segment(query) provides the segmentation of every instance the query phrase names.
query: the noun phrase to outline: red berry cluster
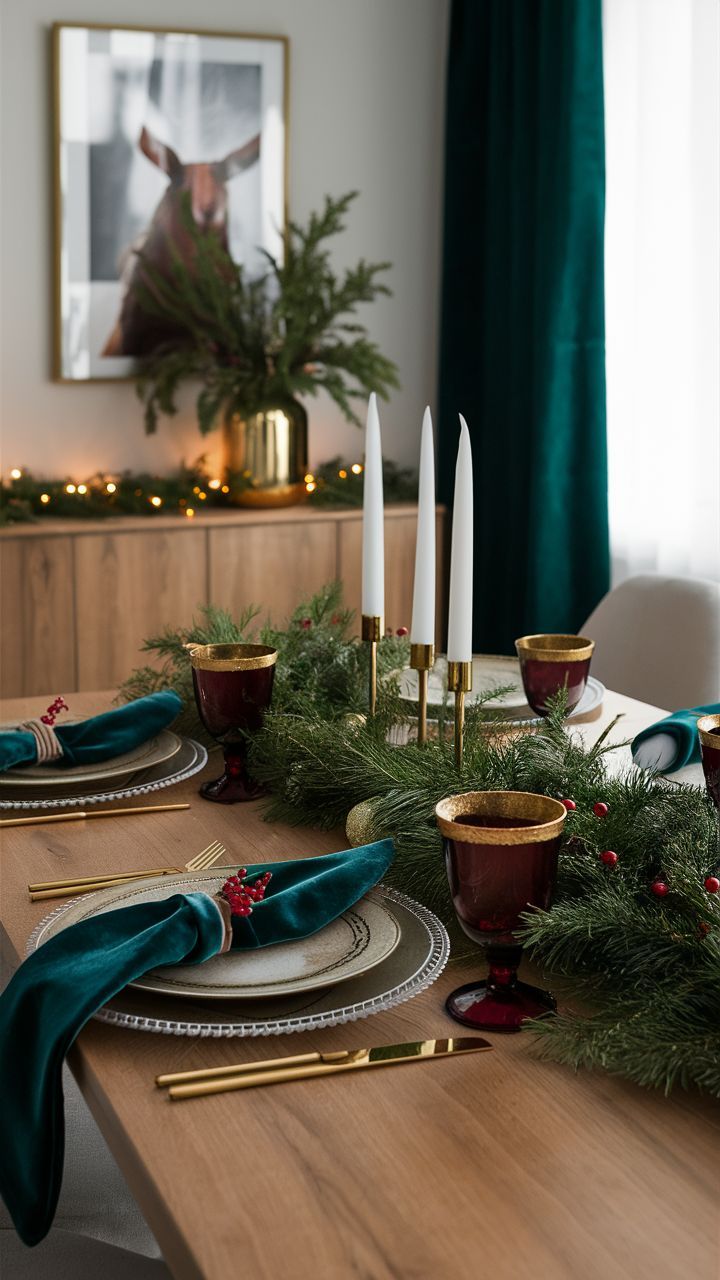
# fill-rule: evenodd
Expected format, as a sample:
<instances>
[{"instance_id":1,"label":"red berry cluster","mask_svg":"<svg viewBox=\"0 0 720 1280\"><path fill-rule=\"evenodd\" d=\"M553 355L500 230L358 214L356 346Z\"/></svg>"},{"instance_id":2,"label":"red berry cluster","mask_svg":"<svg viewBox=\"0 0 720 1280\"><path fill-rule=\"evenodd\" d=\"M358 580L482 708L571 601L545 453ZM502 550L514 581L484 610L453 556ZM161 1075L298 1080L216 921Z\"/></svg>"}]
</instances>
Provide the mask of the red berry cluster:
<instances>
[{"instance_id":1,"label":"red berry cluster","mask_svg":"<svg viewBox=\"0 0 720 1280\"><path fill-rule=\"evenodd\" d=\"M47 709L46 713L40 717L41 722L49 726L53 726L59 713L70 709L62 696L58 696Z\"/></svg>"},{"instance_id":2,"label":"red berry cluster","mask_svg":"<svg viewBox=\"0 0 720 1280\"><path fill-rule=\"evenodd\" d=\"M237 873L229 877L222 886L221 894L230 905L232 915L249 916L252 912L252 904L261 901L264 897L266 888L272 876L271 872L266 872L255 881L253 885L249 885L246 880L247 874L247 868L239 868Z\"/></svg>"}]
</instances>

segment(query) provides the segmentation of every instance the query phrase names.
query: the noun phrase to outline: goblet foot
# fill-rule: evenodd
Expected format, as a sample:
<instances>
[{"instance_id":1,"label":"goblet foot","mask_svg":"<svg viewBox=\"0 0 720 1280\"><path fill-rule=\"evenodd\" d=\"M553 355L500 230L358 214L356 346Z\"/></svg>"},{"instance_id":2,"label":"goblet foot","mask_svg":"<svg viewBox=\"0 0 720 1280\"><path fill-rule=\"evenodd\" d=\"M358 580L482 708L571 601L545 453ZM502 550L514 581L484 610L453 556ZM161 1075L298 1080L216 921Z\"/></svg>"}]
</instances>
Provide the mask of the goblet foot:
<instances>
[{"instance_id":1,"label":"goblet foot","mask_svg":"<svg viewBox=\"0 0 720 1280\"><path fill-rule=\"evenodd\" d=\"M203 783L199 789L199 794L205 799L218 803L229 804L253 800L265 794L265 787L246 776L236 776L225 772L217 779Z\"/></svg>"},{"instance_id":2,"label":"goblet foot","mask_svg":"<svg viewBox=\"0 0 720 1280\"><path fill-rule=\"evenodd\" d=\"M249 777L246 770L244 754L229 748L225 750L225 770L219 778L204 782L198 790L203 798L217 803L230 804L253 800L266 793L263 785Z\"/></svg>"},{"instance_id":3,"label":"goblet foot","mask_svg":"<svg viewBox=\"0 0 720 1280\"><path fill-rule=\"evenodd\" d=\"M524 1020L539 1017L556 1010L556 1003L552 995L548 992L517 980L510 984L499 986L489 980L482 980L463 985L451 993L446 1000L446 1010L454 1020L467 1026L491 1032L518 1032Z\"/></svg>"}]
</instances>

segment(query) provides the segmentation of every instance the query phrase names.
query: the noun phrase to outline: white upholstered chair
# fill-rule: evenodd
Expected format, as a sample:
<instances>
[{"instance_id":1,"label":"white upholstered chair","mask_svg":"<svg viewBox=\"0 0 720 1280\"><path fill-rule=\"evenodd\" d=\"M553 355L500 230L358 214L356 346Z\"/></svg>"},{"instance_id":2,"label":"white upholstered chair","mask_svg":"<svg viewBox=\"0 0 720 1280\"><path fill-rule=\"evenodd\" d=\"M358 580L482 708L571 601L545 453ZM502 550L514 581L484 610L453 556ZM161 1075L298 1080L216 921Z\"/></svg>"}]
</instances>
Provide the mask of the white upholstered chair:
<instances>
[{"instance_id":1,"label":"white upholstered chair","mask_svg":"<svg viewBox=\"0 0 720 1280\"><path fill-rule=\"evenodd\" d=\"M720 583L708 580L675 578L652 574L629 578L605 596L581 628L581 633L597 642L591 670L608 688L665 709L672 710L720 701Z\"/></svg>"}]
</instances>

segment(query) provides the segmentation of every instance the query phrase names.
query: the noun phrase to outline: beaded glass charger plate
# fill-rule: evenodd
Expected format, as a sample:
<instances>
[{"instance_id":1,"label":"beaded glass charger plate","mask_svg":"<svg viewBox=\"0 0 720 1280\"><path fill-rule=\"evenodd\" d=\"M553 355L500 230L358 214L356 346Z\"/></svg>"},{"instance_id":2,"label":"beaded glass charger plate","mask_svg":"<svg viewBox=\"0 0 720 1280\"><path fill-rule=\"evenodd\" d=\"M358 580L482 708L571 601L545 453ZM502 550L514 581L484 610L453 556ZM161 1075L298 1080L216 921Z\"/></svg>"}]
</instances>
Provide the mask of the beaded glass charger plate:
<instances>
[{"instance_id":1,"label":"beaded glass charger plate","mask_svg":"<svg viewBox=\"0 0 720 1280\"><path fill-rule=\"evenodd\" d=\"M381 885L372 890L365 900L383 907L395 918L401 940L385 958L368 971L332 987L267 999L221 1002L203 999L181 1000L152 992L127 988L95 1015L96 1019L116 1026L160 1034L205 1037L248 1037L301 1032L350 1022L394 1007L421 993L439 977L448 961L449 939L443 924L429 910L399 892ZM68 902L40 924L28 941L28 953L45 940L50 923L65 913L73 904Z\"/></svg>"},{"instance_id":2,"label":"beaded glass charger plate","mask_svg":"<svg viewBox=\"0 0 720 1280\"><path fill-rule=\"evenodd\" d=\"M514 686L511 692L484 701L485 710L501 714L510 722L538 721L524 694L519 663L516 657L506 656L474 655L473 660L473 688L466 696L466 705L473 705L479 697L497 688ZM441 655L429 675L428 686L428 707L441 707L447 695L447 659ZM567 720L583 717L594 711L602 704L605 690L601 682L589 676L586 691L577 707L568 715ZM418 695L418 672L408 668L400 674L400 695L405 701L416 703Z\"/></svg>"},{"instance_id":3,"label":"beaded glass charger plate","mask_svg":"<svg viewBox=\"0 0 720 1280\"><path fill-rule=\"evenodd\" d=\"M205 747L191 739L180 737L178 750L170 757L153 766L139 769L115 779L93 779L90 790L88 782L68 782L64 785L38 786L32 789L10 785L16 780L9 780L0 790L0 809L34 810L81 807L149 794L186 780L201 770L208 761Z\"/></svg>"},{"instance_id":4,"label":"beaded glass charger plate","mask_svg":"<svg viewBox=\"0 0 720 1280\"><path fill-rule=\"evenodd\" d=\"M307 938L254 950L237 950L213 957L201 965L179 965L154 969L130 985L141 990L181 997L208 1000L243 1000L284 996L324 988L361 975L388 957L400 941L400 928L390 906L370 893L329 925ZM37 940L40 944L69 926L118 908L166 899L170 893L191 893L201 891L215 896L221 888L231 868L215 869L172 877L171 887L166 876L115 886L74 901L62 915L53 917Z\"/></svg>"},{"instance_id":5,"label":"beaded glass charger plate","mask_svg":"<svg viewBox=\"0 0 720 1280\"><path fill-rule=\"evenodd\" d=\"M0 776L0 788L23 787L38 789L101 782L133 774L142 769L151 768L172 758L181 749L182 739L171 730L166 729L128 752L97 763L72 766L55 763L43 764L30 764L7 770ZM13 723L0 725L0 732L16 728L18 721Z\"/></svg>"}]
</instances>

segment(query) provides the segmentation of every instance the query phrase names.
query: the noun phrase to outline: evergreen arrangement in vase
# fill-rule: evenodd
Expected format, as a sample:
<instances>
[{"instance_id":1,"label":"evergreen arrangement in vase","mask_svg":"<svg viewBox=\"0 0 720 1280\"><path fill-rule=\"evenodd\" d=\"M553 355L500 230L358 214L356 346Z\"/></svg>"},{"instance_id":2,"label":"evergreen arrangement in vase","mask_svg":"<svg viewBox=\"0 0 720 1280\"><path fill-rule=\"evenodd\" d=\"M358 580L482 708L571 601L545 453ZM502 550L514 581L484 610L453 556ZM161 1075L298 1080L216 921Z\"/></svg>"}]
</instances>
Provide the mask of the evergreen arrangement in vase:
<instances>
[{"instance_id":1,"label":"evergreen arrangement in vase","mask_svg":"<svg viewBox=\"0 0 720 1280\"><path fill-rule=\"evenodd\" d=\"M174 414L177 390L186 379L202 383L197 399L198 423L203 435L213 429L223 409L246 415L324 389L351 422L359 422L350 400L374 390L384 396L398 384L396 367L369 338L366 327L354 318L358 306L391 291L379 278L391 264L361 261L338 276L331 267L327 241L345 229L345 214L358 192L350 192L338 198L326 197L323 211L311 214L306 226L289 222L282 261L263 250L268 271L252 280L214 236L197 226L188 199L181 215L193 249L189 261L171 244L171 275L160 273L139 251L145 280L135 288L143 309L170 322L177 335L144 360L137 390L144 404L146 431L154 433L160 413Z\"/></svg>"}]
</instances>

